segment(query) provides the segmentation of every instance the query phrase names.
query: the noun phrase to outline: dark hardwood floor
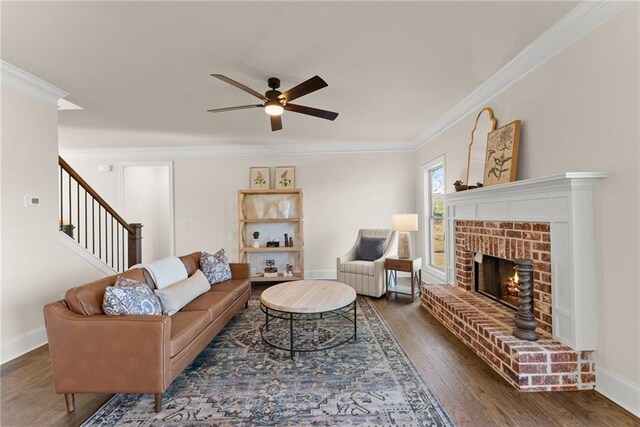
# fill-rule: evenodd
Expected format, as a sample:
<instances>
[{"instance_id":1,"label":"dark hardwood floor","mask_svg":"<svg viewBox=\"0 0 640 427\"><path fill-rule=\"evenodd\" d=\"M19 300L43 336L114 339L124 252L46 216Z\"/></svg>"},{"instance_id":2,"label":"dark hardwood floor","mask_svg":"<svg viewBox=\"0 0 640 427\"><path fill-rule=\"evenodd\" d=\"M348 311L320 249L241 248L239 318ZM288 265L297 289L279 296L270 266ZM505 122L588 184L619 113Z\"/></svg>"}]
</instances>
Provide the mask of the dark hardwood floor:
<instances>
[{"instance_id":1,"label":"dark hardwood floor","mask_svg":"<svg viewBox=\"0 0 640 427\"><path fill-rule=\"evenodd\" d=\"M388 300L383 298L375 300L374 304L409 357L456 424L462 426L640 426L640 420L594 391L543 393L518 393L422 308L417 299L412 305L407 298L399 297ZM44 346L3 365L1 371L1 412L0 421L2 426L78 426L109 399L110 395L76 395L76 413L66 414L63 396L54 394L48 348ZM265 287L255 287L254 294L258 296Z\"/></svg>"}]
</instances>

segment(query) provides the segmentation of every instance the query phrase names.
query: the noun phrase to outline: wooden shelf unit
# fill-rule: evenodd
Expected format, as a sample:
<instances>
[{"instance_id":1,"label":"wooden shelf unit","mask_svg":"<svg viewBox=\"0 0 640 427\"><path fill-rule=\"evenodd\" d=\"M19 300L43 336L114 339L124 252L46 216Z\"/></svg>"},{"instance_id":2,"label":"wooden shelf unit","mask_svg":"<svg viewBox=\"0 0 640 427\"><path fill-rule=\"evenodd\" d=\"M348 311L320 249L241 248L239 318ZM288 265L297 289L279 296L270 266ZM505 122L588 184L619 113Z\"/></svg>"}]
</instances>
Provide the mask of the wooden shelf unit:
<instances>
[{"instance_id":1,"label":"wooden shelf unit","mask_svg":"<svg viewBox=\"0 0 640 427\"><path fill-rule=\"evenodd\" d=\"M303 223L303 191L299 189L270 189L266 190L238 190L238 261L251 263L251 254L286 253L291 253L294 259L293 264L295 273L293 277L286 277L282 276L274 277L252 276L252 282L284 282L304 279L304 246ZM292 224L294 231L294 247L285 247L281 241L281 247L263 247L255 248L251 245L252 239L247 235L251 232L246 227L251 225L264 236L261 228L268 227L273 224ZM271 203L276 203L278 218L257 218L252 203L254 197L262 197L265 202L265 216ZM286 196L291 203L291 218L282 218L277 206L278 201ZM251 264L259 272L263 271L264 265ZM279 267L279 272L284 271ZM278 235L279 240L283 237Z\"/></svg>"}]
</instances>

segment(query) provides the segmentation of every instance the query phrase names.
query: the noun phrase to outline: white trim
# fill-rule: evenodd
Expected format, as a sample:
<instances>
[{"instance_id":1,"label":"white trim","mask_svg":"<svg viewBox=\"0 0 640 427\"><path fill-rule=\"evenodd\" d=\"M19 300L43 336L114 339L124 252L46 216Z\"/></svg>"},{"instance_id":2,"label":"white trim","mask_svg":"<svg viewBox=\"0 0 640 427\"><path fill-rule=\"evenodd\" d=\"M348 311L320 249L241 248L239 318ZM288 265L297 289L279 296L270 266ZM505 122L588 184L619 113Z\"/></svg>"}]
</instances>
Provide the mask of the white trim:
<instances>
[{"instance_id":1,"label":"white trim","mask_svg":"<svg viewBox=\"0 0 640 427\"><path fill-rule=\"evenodd\" d=\"M422 165L421 170L421 193L423 204L422 208L423 212L422 219L424 233L422 237L423 243L423 253L424 265L423 270L425 277L433 283L447 283L447 275L446 266L444 271L437 269L431 265L431 240L430 217L431 191L425 184L427 180L426 176L430 171L439 167L443 167L444 182L447 183L446 170L446 155L441 155Z\"/></svg>"},{"instance_id":2,"label":"white trim","mask_svg":"<svg viewBox=\"0 0 640 427\"><path fill-rule=\"evenodd\" d=\"M182 146L152 147L129 147L115 148L105 147L81 149L75 148L67 149L61 148L60 153L65 159L82 158L173 158L182 158L212 156L225 156L248 155L273 156L307 154L365 153L414 152L414 143L410 141L384 142L380 143L354 142L335 143L318 141L297 144L285 143L241 143L229 144L225 143Z\"/></svg>"},{"instance_id":3,"label":"white trim","mask_svg":"<svg viewBox=\"0 0 640 427\"><path fill-rule=\"evenodd\" d=\"M459 102L455 106L417 136L414 140L416 149L420 148L430 140L446 130L470 113L475 111L506 89L566 48L580 39L633 2L619 1L582 1L529 45L510 61Z\"/></svg>"},{"instance_id":4,"label":"white trim","mask_svg":"<svg viewBox=\"0 0 640 427\"><path fill-rule=\"evenodd\" d=\"M39 327L34 329L13 338L7 340L0 345L0 355L1 353L0 363L3 364L37 348L47 343L47 338L44 326Z\"/></svg>"},{"instance_id":5,"label":"white trim","mask_svg":"<svg viewBox=\"0 0 640 427\"><path fill-rule=\"evenodd\" d=\"M68 93L61 89L21 69L3 60L0 60L0 83L5 86L30 97L36 100L57 108L57 99L66 97Z\"/></svg>"},{"instance_id":6,"label":"white trim","mask_svg":"<svg viewBox=\"0 0 640 427\"><path fill-rule=\"evenodd\" d=\"M640 386L629 381L611 371L596 364L596 386L595 390L604 396L638 417L640 417Z\"/></svg>"},{"instance_id":7,"label":"white trim","mask_svg":"<svg viewBox=\"0 0 640 427\"><path fill-rule=\"evenodd\" d=\"M59 242L65 247L77 255L82 259L107 276L112 275L117 273L117 271L93 254L84 248L73 239L60 230L59 235Z\"/></svg>"},{"instance_id":8,"label":"white trim","mask_svg":"<svg viewBox=\"0 0 640 427\"><path fill-rule=\"evenodd\" d=\"M125 168L130 167L139 167L141 166L156 167L160 166L168 168L169 180L170 222L170 236L169 246L170 256L175 256L175 216L174 193L174 161L138 161L136 162L121 162L118 164L119 172L119 198L121 211L124 215L126 212L124 199L124 176ZM144 238L144 226L143 228L143 240Z\"/></svg>"},{"instance_id":9,"label":"white trim","mask_svg":"<svg viewBox=\"0 0 640 427\"><path fill-rule=\"evenodd\" d=\"M305 276L304 274L305 279L323 279L336 280L337 275L335 270L305 270Z\"/></svg>"}]
</instances>

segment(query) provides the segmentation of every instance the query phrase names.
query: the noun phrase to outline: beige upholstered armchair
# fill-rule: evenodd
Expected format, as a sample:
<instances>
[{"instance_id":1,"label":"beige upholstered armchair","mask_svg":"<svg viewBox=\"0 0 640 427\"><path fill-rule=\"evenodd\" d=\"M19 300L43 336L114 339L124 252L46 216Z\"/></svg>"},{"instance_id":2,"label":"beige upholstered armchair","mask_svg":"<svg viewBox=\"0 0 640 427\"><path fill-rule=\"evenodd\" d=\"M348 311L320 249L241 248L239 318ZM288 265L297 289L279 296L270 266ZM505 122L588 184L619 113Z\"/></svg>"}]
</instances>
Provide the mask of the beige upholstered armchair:
<instances>
[{"instance_id":1,"label":"beige upholstered armchair","mask_svg":"<svg viewBox=\"0 0 640 427\"><path fill-rule=\"evenodd\" d=\"M358 294L379 297L385 293L384 261L386 257L397 255L397 237L395 231L383 229L360 229L354 245L348 253L337 258L337 280L350 286L355 289ZM358 248L362 237L385 238L383 256L373 261L364 261L356 259Z\"/></svg>"}]
</instances>

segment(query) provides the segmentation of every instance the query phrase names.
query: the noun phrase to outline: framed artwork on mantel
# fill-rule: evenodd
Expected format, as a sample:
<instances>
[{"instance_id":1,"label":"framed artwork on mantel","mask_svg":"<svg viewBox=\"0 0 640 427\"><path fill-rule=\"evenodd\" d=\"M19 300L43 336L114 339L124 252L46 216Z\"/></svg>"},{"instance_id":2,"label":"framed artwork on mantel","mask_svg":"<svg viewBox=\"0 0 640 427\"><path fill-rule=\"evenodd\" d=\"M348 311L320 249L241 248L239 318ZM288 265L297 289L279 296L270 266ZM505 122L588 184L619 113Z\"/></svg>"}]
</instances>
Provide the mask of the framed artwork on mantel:
<instances>
[{"instance_id":1,"label":"framed artwork on mantel","mask_svg":"<svg viewBox=\"0 0 640 427\"><path fill-rule=\"evenodd\" d=\"M516 180L518 154L519 148L519 141L521 122L519 119L489 133L487 139L487 147L483 183L484 186L488 186L498 184L511 182Z\"/></svg>"},{"instance_id":2,"label":"framed artwork on mantel","mask_svg":"<svg viewBox=\"0 0 640 427\"><path fill-rule=\"evenodd\" d=\"M286 166L284 167L275 167L275 189L290 189L295 188L295 166Z\"/></svg>"},{"instance_id":3,"label":"framed artwork on mantel","mask_svg":"<svg viewBox=\"0 0 640 427\"><path fill-rule=\"evenodd\" d=\"M250 189L269 189L270 177L270 167L250 167Z\"/></svg>"}]
</instances>

